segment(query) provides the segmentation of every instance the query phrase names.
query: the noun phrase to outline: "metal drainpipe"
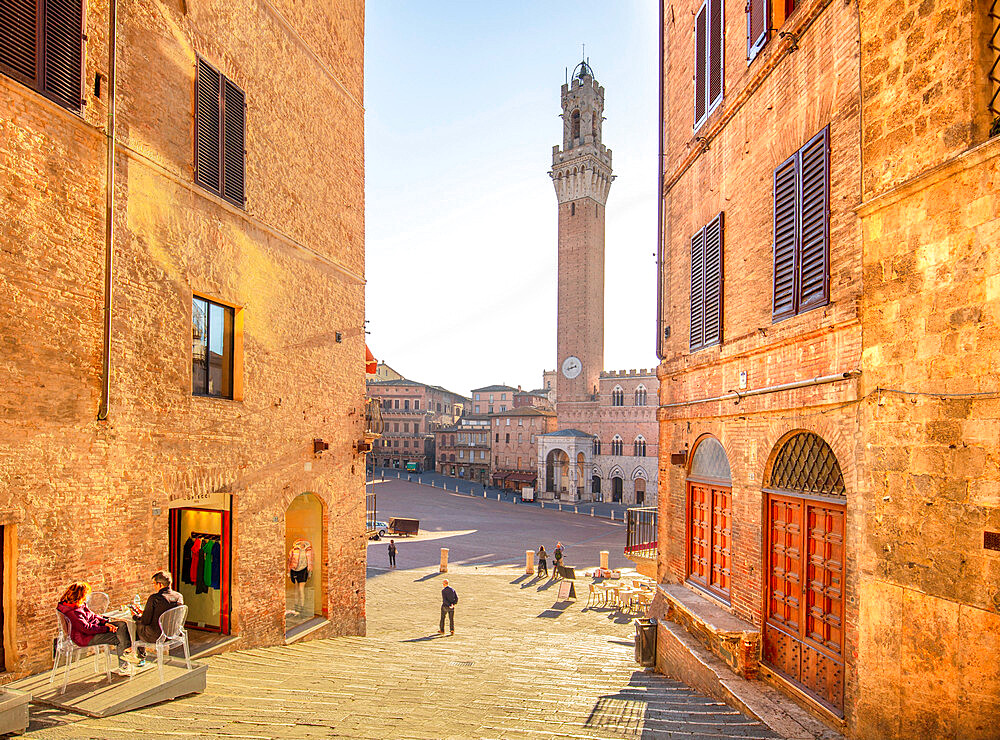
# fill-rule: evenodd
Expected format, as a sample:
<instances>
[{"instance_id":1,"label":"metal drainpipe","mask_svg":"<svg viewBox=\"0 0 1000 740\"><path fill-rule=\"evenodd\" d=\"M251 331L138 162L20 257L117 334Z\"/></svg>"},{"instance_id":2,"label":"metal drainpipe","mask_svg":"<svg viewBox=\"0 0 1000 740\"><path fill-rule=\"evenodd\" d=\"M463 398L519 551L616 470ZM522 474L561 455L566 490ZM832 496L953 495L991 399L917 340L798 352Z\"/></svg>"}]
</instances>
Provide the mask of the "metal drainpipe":
<instances>
[{"instance_id":1,"label":"metal drainpipe","mask_svg":"<svg viewBox=\"0 0 1000 740\"><path fill-rule=\"evenodd\" d=\"M117 0L110 0L109 7L108 74L108 115L106 135L107 148L105 250L105 272L104 339L101 396L97 420L105 420L109 414L110 398L112 310L113 294L113 282L112 277L113 263L114 228L113 211L115 178L115 112L116 90L116 30Z\"/></svg>"},{"instance_id":2,"label":"metal drainpipe","mask_svg":"<svg viewBox=\"0 0 1000 740\"><path fill-rule=\"evenodd\" d=\"M861 374L861 370L852 370L846 372L838 373L790 383L750 390L740 393L734 391L720 396L664 404L659 408L668 408L693 405L701 403L720 401L736 399L741 400L746 397L766 394L830 383L857 377Z\"/></svg>"}]
</instances>

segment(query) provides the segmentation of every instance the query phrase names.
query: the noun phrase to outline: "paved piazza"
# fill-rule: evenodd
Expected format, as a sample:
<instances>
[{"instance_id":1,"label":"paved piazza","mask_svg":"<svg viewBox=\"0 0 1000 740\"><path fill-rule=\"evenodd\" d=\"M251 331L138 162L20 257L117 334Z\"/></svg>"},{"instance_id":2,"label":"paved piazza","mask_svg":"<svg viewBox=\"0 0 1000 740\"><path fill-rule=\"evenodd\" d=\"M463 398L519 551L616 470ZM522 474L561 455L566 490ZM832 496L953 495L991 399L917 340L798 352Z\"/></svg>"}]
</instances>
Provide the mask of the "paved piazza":
<instances>
[{"instance_id":1,"label":"paved piazza","mask_svg":"<svg viewBox=\"0 0 1000 740\"><path fill-rule=\"evenodd\" d=\"M225 654L205 659L210 668L207 692L99 721L33 708L32 738L557 738L774 738L764 726L676 682L639 669L633 661L631 617L606 609L586 609L586 579L581 579L579 601L559 602L555 585L522 574L524 568L502 563L526 549L510 528L527 527L532 543L545 531L549 540L562 539L580 568L594 564L598 549L621 548L622 528L609 522L532 508L533 523L520 522L522 507L455 496L400 482L380 487L379 513L419 515L428 533L400 545L399 570L385 570L385 541L369 545L368 637L333 639ZM441 581L436 565L440 546L449 546L461 562L447 575L459 594L455 636L437 636Z\"/></svg>"}]
</instances>

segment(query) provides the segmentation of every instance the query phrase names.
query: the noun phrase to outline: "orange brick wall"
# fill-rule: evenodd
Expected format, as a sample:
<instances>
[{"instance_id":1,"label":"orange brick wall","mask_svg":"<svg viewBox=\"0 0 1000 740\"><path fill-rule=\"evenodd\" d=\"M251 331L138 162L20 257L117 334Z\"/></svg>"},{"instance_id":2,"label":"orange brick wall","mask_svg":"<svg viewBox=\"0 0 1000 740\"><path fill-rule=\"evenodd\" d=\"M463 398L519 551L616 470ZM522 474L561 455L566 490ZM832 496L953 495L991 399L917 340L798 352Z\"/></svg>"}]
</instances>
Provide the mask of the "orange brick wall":
<instances>
[{"instance_id":1,"label":"orange brick wall","mask_svg":"<svg viewBox=\"0 0 1000 740\"><path fill-rule=\"evenodd\" d=\"M111 411L107 422L96 421L100 395L104 253L104 126L107 86L94 98L94 73L107 74L107 5L86 4L86 104L80 116L66 111L6 77L0 76L0 317L6 383L0 393L0 521L14 546L6 563L5 638L8 679L49 666L55 602L68 581L86 578L118 603L148 589L149 574L167 565L168 511L172 500L231 495L233 516L232 629L243 647L284 642L286 507L298 493L314 492L326 505L325 588L329 626L315 635L364 633L363 461L351 448L363 432L363 218L362 3L345 1L275 12L276 5L182 4L140 0L119 5L116 223ZM234 208L193 184L192 114L195 52L202 53L247 91L247 208ZM191 293L212 297L243 309L243 400L202 399L191 395ZM315 457L312 438L326 439L331 449ZM318 125L288 125L308 116Z\"/></svg>"}]
</instances>

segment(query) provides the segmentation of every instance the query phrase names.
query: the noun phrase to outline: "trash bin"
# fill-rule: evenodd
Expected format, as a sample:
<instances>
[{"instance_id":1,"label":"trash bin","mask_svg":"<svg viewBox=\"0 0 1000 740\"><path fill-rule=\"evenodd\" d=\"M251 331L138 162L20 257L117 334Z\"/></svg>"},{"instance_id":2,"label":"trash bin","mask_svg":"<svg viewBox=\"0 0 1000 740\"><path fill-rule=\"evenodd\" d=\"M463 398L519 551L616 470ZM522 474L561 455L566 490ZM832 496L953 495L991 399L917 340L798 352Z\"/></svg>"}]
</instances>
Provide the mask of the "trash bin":
<instances>
[{"instance_id":1,"label":"trash bin","mask_svg":"<svg viewBox=\"0 0 1000 740\"><path fill-rule=\"evenodd\" d=\"M655 667L656 655L656 640L657 620L653 618L642 618L634 620L636 629L635 640L635 662L644 667Z\"/></svg>"}]
</instances>

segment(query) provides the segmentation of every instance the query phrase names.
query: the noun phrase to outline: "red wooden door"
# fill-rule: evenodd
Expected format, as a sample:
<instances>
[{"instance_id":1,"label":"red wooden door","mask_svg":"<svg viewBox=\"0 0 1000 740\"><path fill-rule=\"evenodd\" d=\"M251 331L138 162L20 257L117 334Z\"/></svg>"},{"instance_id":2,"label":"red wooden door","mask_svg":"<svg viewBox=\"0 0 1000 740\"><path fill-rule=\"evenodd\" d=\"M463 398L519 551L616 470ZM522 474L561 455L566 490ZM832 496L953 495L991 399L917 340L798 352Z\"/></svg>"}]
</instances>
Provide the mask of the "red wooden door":
<instances>
[{"instance_id":1,"label":"red wooden door","mask_svg":"<svg viewBox=\"0 0 1000 740\"><path fill-rule=\"evenodd\" d=\"M689 516L688 571L690 581L707 589L728 601L730 597L731 581L731 541L732 535L731 488L704 484L688 481Z\"/></svg>"},{"instance_id":2,"label":"red wooden door","mask_svg":"<svg viewBox=\"0 0 1000 740\"><path fill-rule=\"evenodd\" d=\"M764 635L764 662L839 713L843 711L844 645L843 614L845 505L773 493L768 495L768 570L766 616Z\"/></svg>"}]
</instances>

